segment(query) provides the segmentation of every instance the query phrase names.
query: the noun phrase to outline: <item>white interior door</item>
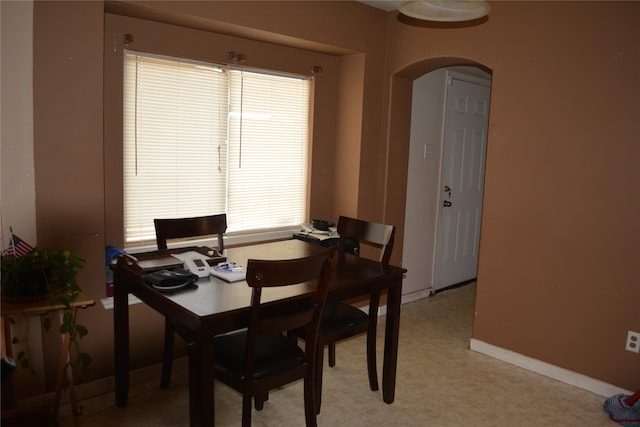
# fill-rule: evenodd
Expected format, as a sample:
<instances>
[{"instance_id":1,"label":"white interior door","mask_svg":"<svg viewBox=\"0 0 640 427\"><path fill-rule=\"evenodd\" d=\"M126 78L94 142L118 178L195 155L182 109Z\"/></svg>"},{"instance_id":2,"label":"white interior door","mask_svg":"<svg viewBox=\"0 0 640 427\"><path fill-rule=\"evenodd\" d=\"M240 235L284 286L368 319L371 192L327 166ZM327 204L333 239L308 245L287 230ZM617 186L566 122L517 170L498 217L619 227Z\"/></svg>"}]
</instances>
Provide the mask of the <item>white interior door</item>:
<instances>
[{"instance_id":1,"label":"white interior door","mask_svg":"<svg viewBox=\"0 0 640 427\"><path fill-rule=\"evenodd\" d=\"M445 116L441 185L440 210L437 231L435 263L434 291L475 278L477 271L482 205L490 96L490 86L462 80L453 74L448 77L447 102Z\"/></svg>"}]
</instances>

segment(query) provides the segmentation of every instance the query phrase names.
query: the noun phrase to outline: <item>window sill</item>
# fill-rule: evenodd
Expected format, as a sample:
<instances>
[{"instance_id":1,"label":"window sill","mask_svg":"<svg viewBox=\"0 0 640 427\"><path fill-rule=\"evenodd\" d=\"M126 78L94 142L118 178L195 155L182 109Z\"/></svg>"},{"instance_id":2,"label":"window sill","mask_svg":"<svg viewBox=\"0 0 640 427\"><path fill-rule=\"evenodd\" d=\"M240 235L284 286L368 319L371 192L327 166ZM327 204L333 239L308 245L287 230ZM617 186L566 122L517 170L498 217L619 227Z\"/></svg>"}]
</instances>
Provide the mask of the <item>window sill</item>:
<instances>
[{"instance_id":1,"label":"window sill","mask_svg":"<svg viewBox=\"0 0 640 427\"><path fill-rule=\"evenodd\" d=\"M269 241L287 239L291 238L294 233L300 231L300 226L277 229L258 231L251 233L225 233L224 238L224 243L226 247L240 246L241 245L256 244ZM170 244L171 247L176 248L191 246L210 246L217 247L217 238L210 238L208 239L199 239L177 242ZM138 246L124 247L125 252L132 254L153 251L157 249L155 242L152 243L148 242Z\"/></svg>"}]
</instances>

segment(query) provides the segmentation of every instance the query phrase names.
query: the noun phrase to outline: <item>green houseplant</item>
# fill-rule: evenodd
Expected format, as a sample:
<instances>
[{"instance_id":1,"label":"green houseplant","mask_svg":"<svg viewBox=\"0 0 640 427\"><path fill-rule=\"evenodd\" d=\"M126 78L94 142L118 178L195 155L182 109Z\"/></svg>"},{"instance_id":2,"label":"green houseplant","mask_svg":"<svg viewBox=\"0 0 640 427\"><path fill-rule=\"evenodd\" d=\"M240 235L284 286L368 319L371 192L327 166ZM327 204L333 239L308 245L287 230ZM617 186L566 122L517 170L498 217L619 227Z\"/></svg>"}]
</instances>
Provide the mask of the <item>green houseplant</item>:
<instances>
[{"instance_id":1,"label":"green houseplant","mask_svg":"<svg viewBox=\"0 0 640 427\"><path fill-rule=\"evenodd\" d=\"M88 333L87 327L77 323L75 312L72 308L72 302L80 295L81 289L77 282L77 273L84 265L85 261L81 256L65 251L42 249L36 247L23 256L17 257L7 252L3 253L1 259L1 274L0 291L3 299L8 302L25 303L42 300L50 299L52 304L62 304L65 308L60 327L60 333L69 334L69 347L74 350L78 363L77 368L85 373L92 358L80 350L80 339ZM18 353L16 362L20 366L33 372L28 347ZM46 332L50 329L51 318L47 314L42 322ZM26 341L15 336L11 339L13 344L22 343L26 345ZM15 319L9 318L10 323L15 323Z\"/></svg>"}]
</instances>

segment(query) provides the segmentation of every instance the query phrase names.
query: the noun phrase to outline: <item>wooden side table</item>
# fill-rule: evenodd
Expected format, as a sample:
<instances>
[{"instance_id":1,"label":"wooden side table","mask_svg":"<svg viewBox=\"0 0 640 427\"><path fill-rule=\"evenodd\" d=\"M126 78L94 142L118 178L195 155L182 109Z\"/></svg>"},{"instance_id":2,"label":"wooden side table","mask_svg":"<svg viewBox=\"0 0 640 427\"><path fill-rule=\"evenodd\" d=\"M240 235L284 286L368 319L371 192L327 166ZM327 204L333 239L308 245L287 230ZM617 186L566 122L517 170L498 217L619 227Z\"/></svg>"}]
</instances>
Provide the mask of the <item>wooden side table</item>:
<instances>
[{"instance_id":1,"label":"wooden side table","mask_svg":"<svg viewBox=\"0 0 640 427\"><path fill-rule=\"evenodd\" d=\"M2 410L2 420L13 418L27 414L42 411L48 409L52 409L54 420L58 415L65 379L65 373L69 384L68 388L75 426L79 426L78 413L78 408L73 379L71 370L65 370L65 366L70 362L69 350L70 338L69 334L63 334L57 376L55 398L37 405L22 408L16 407L12 394L12 376L7 379L7 383L9 398L8 403L10 407ZM4 319L4 331L7 356L13 357L11 327L7 317L29 317L42 316L55 311L61 319L66 309L65 305L53 303L50 299L40 301L15 303L2 301L0 314ZM86 308L94 305L95 301L80 294L71 305L71 314L75 316L78 308Z\"/></svg>"}]
</instances>

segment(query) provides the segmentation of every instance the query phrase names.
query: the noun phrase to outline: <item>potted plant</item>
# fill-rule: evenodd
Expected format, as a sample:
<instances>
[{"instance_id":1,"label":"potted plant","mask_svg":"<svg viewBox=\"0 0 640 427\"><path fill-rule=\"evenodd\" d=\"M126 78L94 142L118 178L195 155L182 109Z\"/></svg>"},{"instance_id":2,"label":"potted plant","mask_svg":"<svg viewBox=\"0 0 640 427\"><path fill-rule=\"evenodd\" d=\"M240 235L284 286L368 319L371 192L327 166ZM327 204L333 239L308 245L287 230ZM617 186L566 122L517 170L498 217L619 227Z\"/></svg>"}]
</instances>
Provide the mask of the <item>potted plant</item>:
<instances>
[{"instance_id":1,"label":"potted plant","mask_svg":"<svg viewBox=\"0 0 640 427\"><path fill-rule=\"evenodd\" d=\"M78 368L82 371L86 371L91 359L88 354L80 351L79 340L88 333L87 327L77 323L72 306L73 301L77 298L81 291L76 279L77 273L84 265L85 261L81 256L65 251L42 249L36 247L23 256L15 256L6 252L1 255L1 275L0 290L3 300L14 303L27 303L40 300L51 299L52 304L62 304L65 308L59 332L69 334L69 346L74 348L78 363ZM34 372L30 360L28 347L18 353L16 362L20 366ZM50 329L51 318L47 314L42 322L46 332ZM15 335L12 339L13 345L24 341ZM14 319L9 318L10 323L15 323Z\"/></svg>"}]
</instances>

